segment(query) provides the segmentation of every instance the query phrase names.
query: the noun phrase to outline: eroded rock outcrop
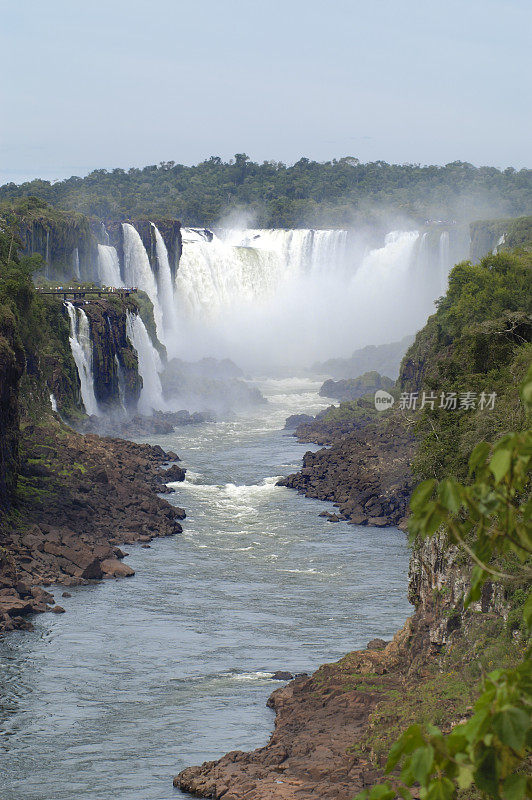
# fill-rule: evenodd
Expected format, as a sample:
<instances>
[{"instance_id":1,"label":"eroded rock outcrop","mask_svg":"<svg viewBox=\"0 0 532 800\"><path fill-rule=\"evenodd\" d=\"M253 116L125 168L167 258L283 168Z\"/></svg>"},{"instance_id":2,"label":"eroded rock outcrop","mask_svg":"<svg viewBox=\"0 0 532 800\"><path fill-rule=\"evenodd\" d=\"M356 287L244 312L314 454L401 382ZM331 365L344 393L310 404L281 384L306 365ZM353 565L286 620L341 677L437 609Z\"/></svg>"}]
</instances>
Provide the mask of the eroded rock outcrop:
<instances>
[{"instance_id":1,"label":"eroded rock outcrop","mask_svg":"<svg viewBox=\"0 0 532 800\"><path fill-rule=\"evenodd\" d=\"M183 509L172 506L157 495L167 479L160 466L174 459L159 447L90 435L82 436L51 422L47 427L27 425L23 432L21 447L21 473L17 503L22 513L19 525L2 528L0 537L0 630L28 627L27 614L50 610L51 599L39 587L55 583L72 586L107 577L128 577L134 571L122 561L124 554L119 545L137 542L146 543L159 536L170 536L181 532L180 520L186 515Z\"/></svg>"},{"instance_id":2,"label":"eroded rock outcrop","mask_svg":"<svg viewBox=\"0 0 532 800\"><path fill-rule=\"evenodd\" d=\"M410 465L414 450L413 436L399 421L381 425L360 421L316 422L297 428L297 435L301 439L331 446L315 452L307 452L304 457L302 470L280 480L279 484L295 489L309 497L334 502L339 508L337 519L348 520L357 525L404 525L409 498L413 485Z\"/></svg>"}]
</instances>

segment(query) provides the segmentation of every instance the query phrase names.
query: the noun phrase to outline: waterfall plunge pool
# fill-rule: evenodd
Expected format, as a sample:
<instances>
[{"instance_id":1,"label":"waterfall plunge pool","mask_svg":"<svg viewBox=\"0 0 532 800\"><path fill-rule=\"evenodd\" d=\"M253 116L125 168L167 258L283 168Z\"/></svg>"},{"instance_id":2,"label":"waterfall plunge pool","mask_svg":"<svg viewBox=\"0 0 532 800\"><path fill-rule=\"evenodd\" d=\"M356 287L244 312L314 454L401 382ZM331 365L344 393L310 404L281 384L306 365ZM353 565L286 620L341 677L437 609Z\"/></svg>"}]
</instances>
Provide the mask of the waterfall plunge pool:
<instances>
[{"instance_id":1,"label":"waterfall plunge pool","mask_svg":"<svg viewBox=\"0 0 532 800\"><path fill-rule=\"evenodd\" d=\"M53 593L68 613L36 616L34 633L16 632L0 640L0 779L2 800L168 800L184 795L172 787L172 777L183 767L218 757L232 749L251 749L266 744L273 727L273 712L265 707L267 697L280 683L271 679L273 671L310 672L323 662L333 661L375 637L391 638L411 611L406 598L408 551L405 534L395 529L375 529L325 521L317 515L333 505L306 499L291 490L275 486L275 477L295 471L309 445L300 445L283 427L286 416L296 412L314 413L327 404L316 393L321 382L295 379L258 383L270 402L255 413L227 422L176 429L174 434L148 439L180 454L188 470L187 479L168 499L187 509L183 535L153 542L150 550L133 545L126 560L136 570L135 578L71 589L72 597L63 599L59 589Z\"/></svg>"}]
</instances>

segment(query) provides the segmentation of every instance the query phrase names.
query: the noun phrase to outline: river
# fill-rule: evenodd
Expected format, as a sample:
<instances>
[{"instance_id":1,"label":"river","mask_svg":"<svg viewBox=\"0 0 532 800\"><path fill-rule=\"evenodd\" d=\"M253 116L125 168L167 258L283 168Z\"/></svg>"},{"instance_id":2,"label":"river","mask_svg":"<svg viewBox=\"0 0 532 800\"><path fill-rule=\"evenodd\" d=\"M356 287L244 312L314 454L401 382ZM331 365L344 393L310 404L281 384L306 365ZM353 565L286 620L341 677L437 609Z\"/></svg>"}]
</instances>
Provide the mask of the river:
<instances>
[{"instance_id":1,"label":"river","mask_svg":"<svg viewBox=\"0 0 532 800\"><path fill-rule=\"evenodd\" d=\"M408 552L405 534L395 529L362 528L341 522L332 524L317 515L333 505L306 499L289 489L274 486L277 477L297 470L308 447L281 429L288 414L299 412L314 413L326 404L316 393L320 383L304 379L258 381L269 405L231 421L180 428L172 434L148 439L180 454L188 476L168 498L188 511L182 536L153 541L150 548L131 546L126 560L136 571L135 577L74 588L67 599L56 586L54 595L68 613L37 615L34 633L14 632L0 640L0 798L6 800L162 800L184 796L172 787L172 778L182 767L218 757L232 749L250 749L266 744L273 727L273 712L265 707L267 697L280 683L271 679L273 671L310 672L323 662L335 660L374 637L390 638L411 611L406 599Z\"/></svg>"}]
</instances>

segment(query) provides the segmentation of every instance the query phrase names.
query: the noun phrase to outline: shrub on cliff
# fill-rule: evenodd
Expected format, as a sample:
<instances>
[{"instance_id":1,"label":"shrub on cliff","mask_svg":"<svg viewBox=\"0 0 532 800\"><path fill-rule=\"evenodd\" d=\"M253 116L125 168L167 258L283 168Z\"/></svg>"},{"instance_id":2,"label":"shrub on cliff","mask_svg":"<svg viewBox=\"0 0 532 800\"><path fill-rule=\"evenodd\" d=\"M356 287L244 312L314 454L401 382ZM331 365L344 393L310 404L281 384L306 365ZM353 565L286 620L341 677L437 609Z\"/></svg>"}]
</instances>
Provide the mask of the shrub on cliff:
<instances>
[{"instance_id":1,"label":"shrub on cliff","mask_svg":"<svg viewBox=\"0 0 532 800\"><path fill-rule=\"evenodd\" d=\"M457 725L446 736L434 725L411 725L391 748L385 771L396 776L393 781L376 785L358 795L356 800L393 800L399 795L406 800L412 800L411 788L418 785L420 800L451 800L461 793L475 788L482 795L498 800L521 800L532 795L532 779L529 774L532 740L532 648L529 641L532 630L532 499L531 494L532 448L532 367L522 388L522 400L526 415L527 430L506 435L492 448L488 442L480 442L470 455L469 468L475 480L465 485L449 478L442 481L426 480L418 486L411 499L412 515L409 526L413 537L429 538L442 529L452 542L465 550L473 564L470 589L464 606L480 598L482 585L488 579L506 581L521 588L522 629L527 642L523 661L513 669L495 670L486 676L472 715L468 720ZM500 572L510 562L513 567L511 574Z\"/></svg>"},{"instance_id":2,"label":"shrub on cliff","mask_svg":"<svg viewBox=\"0 0 532 800\"><path fill-rule=\"evenodd\" d=\"M398 386L401 392L418 394L420 404L424 392L437 398L433 409L429 404L412 415L420 443L414 463L415 472L422 478L452 476L464 477L467 473L467 458L472 446L481 438L493 439L506 431L523 427L525 419L514 389L522 380L532 359L532 254L524 250L487 256L477 265L463 263L456 266L450 274L448 292L439 302L437 311L418 334L402 363ZM481 392L493 393L497 396L493 408L442 408L440 402L441 392L460 394L470 392L478 398Z\"/></svg>"}]
</instances>

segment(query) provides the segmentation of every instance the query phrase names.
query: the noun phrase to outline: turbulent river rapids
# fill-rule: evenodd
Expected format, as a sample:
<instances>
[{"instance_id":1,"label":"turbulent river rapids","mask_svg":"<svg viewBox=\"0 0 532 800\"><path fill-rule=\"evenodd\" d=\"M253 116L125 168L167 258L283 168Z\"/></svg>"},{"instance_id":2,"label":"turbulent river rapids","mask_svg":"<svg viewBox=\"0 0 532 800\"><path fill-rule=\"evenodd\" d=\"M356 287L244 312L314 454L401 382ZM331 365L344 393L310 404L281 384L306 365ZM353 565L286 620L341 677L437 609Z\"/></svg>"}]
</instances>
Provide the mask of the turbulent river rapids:
<instances>
[{"instance_id":1,"label":"turbulent river rapids","mask_svg":"<svg viewBox=\"0 0 532 800\"><path fill-rule=\"evenodd\" d=\"M276 478L296 470L308 445L301 445L282 428L287 415L297 412L315 413L326 404L316 393L320 383L302 379L257 381L270 403L252 414L229 421L177 429L173 434L148 439L180 454L187 469L187 480L168 498L188 511L182 536L153 541L150 550L131 545L127 561L137 572L130 580L106 580L97 585L73 588L69 599L55 595L68 612L64 615L44 614L36 617L34 633L14 632L0 642L1 697L0 702L0 797L4 800L160 800L181 796L172 786L172 777L183 767L217 757L232 749L249 749L266 744L273 727L273 713L265 706L268 695L280 684L271 678L274 671L309 672L378 637L390 638L409 614L406 592L408 556L405 534L395 529L360 528L341 522L332 525L317 515L332 505L306 499L276 484Z\"/></svg>"}]
</instances>

